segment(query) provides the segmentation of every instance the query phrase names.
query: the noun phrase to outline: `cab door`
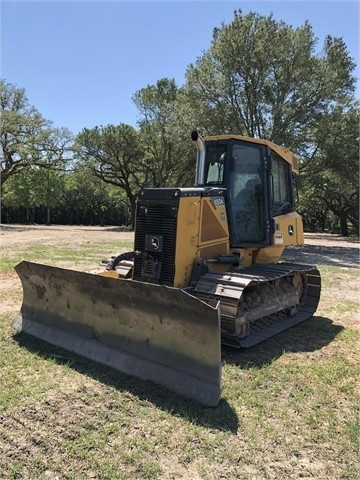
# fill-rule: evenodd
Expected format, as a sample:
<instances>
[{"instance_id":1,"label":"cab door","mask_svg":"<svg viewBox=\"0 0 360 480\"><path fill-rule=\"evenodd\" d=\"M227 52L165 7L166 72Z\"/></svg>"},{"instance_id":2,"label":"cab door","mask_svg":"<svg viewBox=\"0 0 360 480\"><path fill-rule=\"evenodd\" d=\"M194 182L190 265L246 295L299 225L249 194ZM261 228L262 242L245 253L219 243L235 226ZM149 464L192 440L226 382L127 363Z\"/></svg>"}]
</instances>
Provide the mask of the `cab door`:
<instances>
[{"instance_id":1,"label":"cab door","mask_svg":"<svg viewBox=\"0 0 360 480\"><path fill-rule=\"evenodd\" d=\"M270 245L272 225L270 220L268 171L269 159L266 147L252 142L234 140L229 150L230 158L228 165L227 185L228 197L228 212L231 236L230 241L231 247L256 246Z\"/></svg>"}]
</instances>

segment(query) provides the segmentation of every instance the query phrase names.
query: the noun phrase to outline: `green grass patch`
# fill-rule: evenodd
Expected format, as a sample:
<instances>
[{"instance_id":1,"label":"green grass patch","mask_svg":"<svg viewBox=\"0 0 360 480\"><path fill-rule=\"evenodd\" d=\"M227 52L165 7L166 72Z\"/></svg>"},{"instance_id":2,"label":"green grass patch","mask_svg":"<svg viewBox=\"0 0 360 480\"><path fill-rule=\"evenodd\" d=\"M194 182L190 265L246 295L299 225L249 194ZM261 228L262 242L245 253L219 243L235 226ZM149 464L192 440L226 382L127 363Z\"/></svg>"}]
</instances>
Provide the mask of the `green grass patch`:
<instances>
[{"instance_id":1,"label":"green grass patch","mask_svg":"<svg viewBox=\"0 0 360 480\"><path fill-rule=\"evenodd\" d=\"M55 265L62 262L69 264L77 265L85 263L93 264L97 265L101 261L117 255L123 251L133 251L133 242L119 242L109 244L89 244L73 247L69 246L39 245L32 245L25 249L16 251L16 253L7 257L0 257L0 271L9 271L13 270L14 266L22 260L24 260Z\"/></svg>"},{"instance_id":2,"label":"green grass patch","mask_svg":"<svg viewBox=\"0 0 360 480\"><path fill-rule=\"evenodd\" d=\"M223 371L222 398L217 408L207 408L150 383L123 374L21 334L15 336L9 324L16 311L0 316L1 343L0 446L2 457L0 464L0 478L61 479L87 480L92 478L118 480L198 478L207 479L222 478L231 479L330 478L334 480L359 478L358 466L360 429L358 380L360 373L358 343L360 336L355 321L356 303L348 286L359 279L353 269L325 266L321 268L325 301L319 315L247 351L223 350ZM23 258L49 264L69 262L75 265L97 263L109 252L115 254L133 248L131 242L119 244L107 243L77 247L50 247L32 246L12 255L11 259L0 259L0 270L5 271Z\"/></svg>"}]
</instances>

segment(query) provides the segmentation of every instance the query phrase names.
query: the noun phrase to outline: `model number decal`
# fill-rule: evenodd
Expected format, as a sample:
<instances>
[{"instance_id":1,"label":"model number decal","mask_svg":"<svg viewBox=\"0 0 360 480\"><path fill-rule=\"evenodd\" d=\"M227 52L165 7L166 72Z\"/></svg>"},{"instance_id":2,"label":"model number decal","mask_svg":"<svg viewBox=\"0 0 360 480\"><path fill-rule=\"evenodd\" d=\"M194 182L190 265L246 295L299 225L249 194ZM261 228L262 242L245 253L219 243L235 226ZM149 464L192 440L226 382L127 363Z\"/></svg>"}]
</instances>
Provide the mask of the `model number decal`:
<instances>
[{"instance_id":1,"label":"model number decal","mask_svg":"<svg viewBox=\"0 0 360 480\"><path fill-rule=\"evenodd\" d=\"M222 197L215 197L211 199L212 202L214 206L219 206L224 205L224 198Z\"/></svg>"}]
</instances>

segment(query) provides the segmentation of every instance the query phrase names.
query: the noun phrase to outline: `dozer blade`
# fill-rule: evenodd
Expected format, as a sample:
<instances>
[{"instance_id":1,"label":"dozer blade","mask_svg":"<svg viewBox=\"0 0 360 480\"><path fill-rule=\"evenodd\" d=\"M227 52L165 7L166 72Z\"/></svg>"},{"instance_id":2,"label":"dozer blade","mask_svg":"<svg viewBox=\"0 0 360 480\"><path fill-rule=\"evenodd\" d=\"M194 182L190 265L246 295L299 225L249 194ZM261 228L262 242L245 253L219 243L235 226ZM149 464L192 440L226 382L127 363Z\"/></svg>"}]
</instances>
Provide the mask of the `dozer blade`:
<instances>
[{"instance_id":1,"label":"dozer blade","mask_svg":"<svg viewBox=\"0 0 360 480\"><path fill-rule=\"evenodd\" d=\"M118 279L23 261L15 267L23 285L23 303L19 314L13 321L12 326L37 338L128 374L158 383L179 394L210 406L217 406L220 396L221 368L220 320L219 306L214 308L179 289L128 280Z\"/></svg>"}]
</instances>

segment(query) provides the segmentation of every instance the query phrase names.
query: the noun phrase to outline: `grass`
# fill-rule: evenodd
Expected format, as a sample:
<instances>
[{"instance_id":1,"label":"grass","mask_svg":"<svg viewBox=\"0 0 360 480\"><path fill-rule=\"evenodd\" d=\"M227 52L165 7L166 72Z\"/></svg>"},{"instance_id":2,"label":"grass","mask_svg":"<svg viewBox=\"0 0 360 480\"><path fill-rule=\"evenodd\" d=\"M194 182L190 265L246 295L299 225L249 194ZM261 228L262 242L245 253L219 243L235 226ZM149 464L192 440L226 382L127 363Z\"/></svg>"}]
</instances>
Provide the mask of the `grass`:
<instances>
[{"instance_id":1,"label":"grass","mask_svg":"<svg viewBox=\"0 0 360 480\"><path fill-rule=\"evenodd\" d=\"M79 246L69 246L32 244L23 249L18 250L12 254L5 257L0 257L0 271L6 272L13 271L14 266L22 260L29 260L41 263L48 263L51 258L51 264L55 265L62 262L73 265L78 265L83 263L96 264L100 261L120 252L121 251L133 251L133 242L100 244L87 244Z\"/></svg>"},{"instance_id":2,"label":"grass","mask_svg":"<svg viewBox=\"0 0 360 480\"><path fill-rule=\"evenodd\" d=\"M150 383L127 376L22 334L14 335L9 323L15 311L1 315L0 472L0 479L127 479L235 479L248 480L289 479L359 479L358 461L360 432L358 379L360 375L359 349L360 338L358 324L354 319L357 305L348 287L359 281L359 272L354 269L319 265L323 279L324 292L316 317L247 351L223 350L223 371L222 398L217 409L204 407ZM34 246L0 261L0 271L5 272L25 255L28 260L45 261L49 258L76 264L91 263L102 258L104 251L114 252L114 244L89 245L84 248L52 247L51 251Z\"/></svg>"}]
</instances>

